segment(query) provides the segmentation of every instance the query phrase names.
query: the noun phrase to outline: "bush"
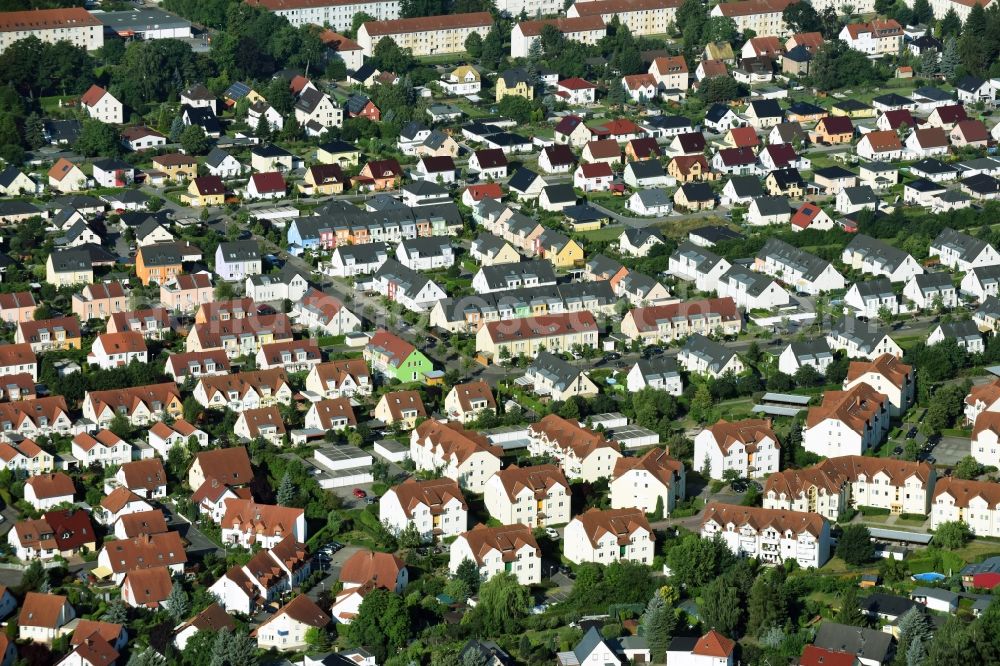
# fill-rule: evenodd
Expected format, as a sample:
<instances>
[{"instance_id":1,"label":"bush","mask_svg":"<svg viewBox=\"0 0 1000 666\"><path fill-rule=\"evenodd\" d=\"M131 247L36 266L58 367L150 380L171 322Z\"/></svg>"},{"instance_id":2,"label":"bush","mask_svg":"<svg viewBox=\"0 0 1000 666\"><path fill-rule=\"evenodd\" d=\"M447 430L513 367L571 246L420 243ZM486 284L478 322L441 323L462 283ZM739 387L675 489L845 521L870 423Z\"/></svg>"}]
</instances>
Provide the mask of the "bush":
<instances>
[{"instance_id":1,"label":"bush","mask_svg":"<svg viewBox=\"0 0 1000 666\"><path fill-rule=\"evenodd\" d=\"M860 506L856 509L860 511L863 516L869 516L890 515L891 511L888 509L875 507L865 506Z\"/></svg>"}]
</instances>

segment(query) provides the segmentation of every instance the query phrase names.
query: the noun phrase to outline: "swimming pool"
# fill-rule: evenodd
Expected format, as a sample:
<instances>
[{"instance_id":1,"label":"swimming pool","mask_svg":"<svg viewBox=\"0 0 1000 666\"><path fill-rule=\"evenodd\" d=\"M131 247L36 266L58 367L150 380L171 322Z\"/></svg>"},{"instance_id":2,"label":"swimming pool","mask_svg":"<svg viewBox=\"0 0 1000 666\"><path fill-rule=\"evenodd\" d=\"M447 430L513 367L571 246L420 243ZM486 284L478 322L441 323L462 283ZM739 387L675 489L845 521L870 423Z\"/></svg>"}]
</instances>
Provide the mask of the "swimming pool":
<instances>
[{"instance_id":1,"label":"swimming pool","mask_svg":"<svg viewBox=\"0 0 1000 666\"><path fill-rule=\"evenodd\" d=\"M928 572L912 575L911 578L916 581L925 582L938 582L947 578L944 574L933 572Z\"/></svg>"}]
</instances>

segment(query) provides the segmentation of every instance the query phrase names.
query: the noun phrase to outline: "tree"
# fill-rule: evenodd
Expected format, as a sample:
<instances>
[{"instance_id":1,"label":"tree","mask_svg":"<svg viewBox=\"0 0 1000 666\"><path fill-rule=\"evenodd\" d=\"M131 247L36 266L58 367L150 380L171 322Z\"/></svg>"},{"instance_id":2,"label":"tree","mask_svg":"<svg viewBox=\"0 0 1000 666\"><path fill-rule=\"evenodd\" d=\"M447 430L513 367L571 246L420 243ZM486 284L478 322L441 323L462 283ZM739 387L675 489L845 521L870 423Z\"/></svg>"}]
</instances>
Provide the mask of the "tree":
<instances>
[{"instance_id":1,"label":"tree","mask_svg":"<svg viewBox=\"0 0 1000 666\"><path fill-rule=\"evenodd\" d=\"M507 571L495 575L481 586L479 592L479 602L472 612L466 615L463 621L478 622L485 635L498 635L504 633L515 633L521 621L529 612L532 606L532 599L526 587L522 586L516 577Z\"/></svg>"},{"instance_id":2,"label":"tree","mask_svg":"<svg viewBox=\"0 0 1000 666\"><path fill-rule=\"evenodd\" d=\"M826 41L817 51L810 67L810 77L817 88L824 91L877 81L879 77L865 54L851 48L843 41L835 39Z\"/></svg>"},{"instance_id":3,"label":"tree","mask_svg":"<svg viewBox=\"0 0 1000 666\"><path fill-rule=\"evenodd\" d=\"M347 628L347 636L353 645L362 645L372 651L379 663L383 663L389 654L395 654L398 648L404 647L409 638L410 624L408 612L401 598L397 595L383 589L376 589L366 596L359 607L357 618Z\"/></svg>"},{"instance_id":4,"label":"tree","mask_svg":"<svg viewBox=\"0 0 1000 666\"><path fill-rule=\"evenodd\" d=\"M364 12L356 12L352 19L351 34L356 36L359 29L363 23L377 20L372 16Z\"/></svg>"},{"instance_id":5,"label":"tree","mask_svg":"<svg viewBox=\"0 0 1000 666\"><path fill-rule=\"evenodd\" d=\"M843 530L836 549L836 555L852 566L858 566L872 560L874 549L868 528L862 525L847 525Z\"/></svg>"},{"instance_id":6,"label":"tree","mask_svg":"<svg viewBox=\"0 0 1000 666\"><path fill-rule=\"evenodd\" d=\"M121 146L118 132L111 126L94 119L85 119L83 123L77 141L73 147L76 151L88 157L117 157L121 152Z\"/></svg>"},{"instance_id":7,"label":"tree","mask_svg":"<svg viewBox=\"0 0 1000 666\"><path fill-rule=\"evenodd\" d=\"M178 143L185 128L183 121L180 117L175 117L171 122L170 128L168 134L168 138L171 143Z\"/></svg>"},{"instance_id":8,"label":"tree","mask_svg":"<svg viewBox=\"0 0 1000 666\"><path fill-rule=\"evenodd\" d=\"M698 92L700 98L707 104L730 101L740 98L744 95L744 88L732 78L724 76L715 76L704 80L701 85Z\"/></svg>"},{"instance_id":9,"label":"tree","mask_svg":"<svg viewBox=\"0 0 1000 666\"><path fill-rule=\"evenodd\" d=\"M482 650L471 647L461 652L460 662L460 666L487 666L493 660L485 654Z\"/></svg>"},{"instance_id":10,"label":"tree","mask_svg":"<svg viewBox=\"0 0 1000 666\"><path fill-rule=\"evenodd\" d=\"M297 490L290 474L287 469L281 480L276 496L277 504L281 506L289 507L293 506L297 496Z\"/></svg>"},{"instance_id":11,"label":"tree","mask_svg":"<svg viewBox=\"0 0 1000 666\"><path fill-rule=\"evenodd\" d=\"M911 642L906 652L906 666L922 666L925 662L927 658L927 652L922 639L918 638Z\"/></svg>"},{"instance_id":12,"label":"tree","mask_svg":"<svg viewBox=\"0 0 1000 666\"><path fill-rule=\"evenodd\" d=\"M26 118L24 126L24 140L27 146L31 149L38 149L46 144L43 124L41 118L35 113L33 113Z\"/></svg>"},{"instance_id":13,"label":"tree","mask_svg":"<svg viewBox=\"0 0 1000 666\"><path fill-rule=\"evenodd\" d=\"M889 326L893 323L895 316L891 309L888 306L884 305L878 309L877 314L878 318L885 326Z\"/></svg>"},{"instance_id":14,"label":"tree","mask_svg":"<svg viewBox=\"0 0 1000 666\"><path fill-rule=\"evenodd\" d=\"M950 81L954 78L957 70L962 62L959 51L958 42L954 35L950 35L945 39L944 46L938 68L941 75Z\"/></svg>"},{"instance_id":15,"label":"tree","mask_svg":"<svg viewBox=\"0 0 1000 666\"><path fill-rule=\"evenodd\" d=\"M132 426L124 414L118 413L113 418L108 427L110 431L122 439L126 439L132 435Z\"/></svg>"},{"instance_id":16,"label":"tree","mask_svg":"<svg viewBox=\"0 0 1000 666\"><path fill-rule=\"evenodd\" d=\"M461 562L456 570L455 577L462 580L466 584L469 591L470 595L478 593L481 582L481 575L475 562L469 559L466 559Z\"/></svg>"},{"instance_id":17,"label":"tree","mask_svg":"<svg viewBox=\"0 0 1000 666\"><path fill-rule=\"evenodd\" d=\"M955 550L960 548L967 544L974 537L968 525L960 521L949 521L939 525L934 534L933 540L936 545L946 550Z\"/></svg>"},{"instance_id":18,"label":"tree","mask_svg":"<svg viewBox=\"0 0 1000 666\"><path fill-rule=\"evenodd\" d=\"M190 603L187 594L181 585L175 581L165 602L165 608L170 615L177 623L181 622L187 618L190 612Z\"/></svg>"},{"instance_id":19,"label":"tree","mask_svg":"<svg viewBox=\"0 0 1000 666\"><path fill-rule=\"evenodd\" d=\"M788 617L788 602L784 586L785 578L783 568L777 567L767 574L758 577L754 582L751 588L748 599L748 621L747 630L750 634L759 635L765 630L775 627L783 627Z\"/></svg>"},{"instance_id":20,"label":"tree","mask_svg":"<svg viewBox=\"0 0 1000 666\"><path fill-rule=\"evenodd\" d=\"M783 11L782 16L784 22L793 33L820 32L823 26L821 19L817 11L808 3L796 3L787 6Z\"/></svg>"},{"instance_id":21,"label":"tree","mask_svg":"<svg viewBox=\"0 0 1000 666\"><path fill-rule=\"evenodd\" d=\"M530 122L533 110L533 106L530 101L522 97L514 95L505 95L497 105L498 112L503 116L511 119L520 124L525 124Z\"/></svg>"},{"instance_id":22,"label":"tree","mask_svg":"<svg viewBox=\"0 0 1000 666\"><path fill-rule=\"evenodd\" d=\"M312 627L306 631L305 639L306 643L313 651L320 652L326 652L330 650L331 644L331 638L326 629L317 627Z\"/></svg>"},{"instance_id":23,"label":"tree","mask_svg":"<svg viewBox=\"0 0 1000 666\"><path fill-rule=\"evenodd\" d=\"M377 67L382 70L394 72L400 76L412 68L414 63L413 58L408 51L403 50L391 37L383 37L377 43L373 51L373 59Z\"/></svg>"},{"instance_id":24,"label":"tree","mask_svg":"<svg viewBox=\"0 0 1000 666\"><path fill-rule=\"evenodd\" d=\"M714 403L714 399L708 386L703 384L698 387L690 404L689 413L692 419L700 423L705 423L710 417Z\"/></svg>"},{"instance_id":25,"label":"tree","mask_svg":"<svg viewBox=\"0 0 1000 666\"><path fill-rule=\"evenodd\" d=\"M640 620L638 629L639 635L645 637L655 662L659 662L659 655L665 655L666 650L676 626L676 615L673 608L665 602L661 596L658 594L650 599Z\"/></svg>"},{"instance_id":26,"label":"tree","mask_svg":"<svg viewBox=\"0 0 1000 666\"><path fill-rule=\"evenodd\" d=\"M738 590L724 576L715 579L704 588L702 594L701 618L704 625L713 628L727 636L737 636L742 616L742 606Z\"/></svg>"},{"instance_id":27,"label":"tree","mask_svg":"<svg viewBox=\"0 0 1000 666\"><path fill-rule=\"evenodd\" d=\"M180 139L181 146L185 153L191 155L202 155L208 152L210 147L210 143L204 131L200 126L192 124L186 127L181 134Z\"/></svg>"},{"instance_id":28,"label":"tree","mask_svg":"<svg viewBox=\"0 0 1000 666\"><path fill-rule=\"evenodd\" d=\"M970 455L966 455L956 465L953 473L956 478L966 480L972 480L983 474L984 468L977 460Z\"/></svg>"},{"instance_id":29,"label":"tree","mask_svg":"<svg viewBox=\"0 0 1000 666\"><path fill-rule=\"evenodd\" d=\"M961 20L954 8L950 7L942 19L939 25L940 34L942 39L949 37L954 37L960 34L961 30Z\"/></svg>"},{"instance_id":30,"label":"tree","mask_svg":"<svg viewBox=\"0 0 1000 666\"><path fill-rule=\"evenodd\" d=\"M120 600L115 600L107 606L105 613L102 615L101 620L105 622L123 625L127 624L128 618L128 610L125 604Z\"/></svg>"},{"instance_id":31,"label":"tree","mask_svg":"<svg viewBox=\"0 0 1000 666\"><path fill-rule=\"evenodd\" d=\"M939 63L941 55L936 49L929 49L921 53L919 63L919 71L922 76L935 76L939 71Z\"/></svg>"},{"instance_id":32,"label":"tree","mask_svg":"<svg viewBox=\"0 0 1000 666\"><path fill-rule=\"evenodd\" d=\"M915 606L904 613L898 620L899 636L899 653L905 654L910 644L916 641L926 642L932 638L932 626L926 612Z\"/></svg>"},{"instance_id":33,"label":"tree","mask_svg":"<svg viewBox=\"0 0 1000 666\"><path fill-rule=\"evenodd\" d=\"M740 35L736 24L733 19L726 17L709 16L702 28L702 41L709 43L732 43L737 41Z\"/></svg>"},{"instance_id":34,"label":"tree","mask_svg":"<svg viewBox=\"0 0 1000 666\"><path fill-rule=\"evenodd\" d=\"M929 0L914 0L912 11L917 22L926 25L928 25L932 23L934 19L934 13L928 1Z\"/></svg>"},{"instance_id":35,"label":"tree","mask_svg":"<svg viewBox=\"0 0 1000 666\"><path fill-rule=\"evenodd\" d=\"M478 32L471 32L464 42L464 47L468 55L472 58L478 58L482 55L483 41Z\"/></svg>"},{"instance_id":36,"label":"tree","mask_svg":"<svg viewBox=\"0 0 1000 666\"><path fill-rule=\"evenodd\" d=\"M963 26L959 40L959 52L962 63L968 71L978 75L986 73L989 65L990 47L990 41L987 35L987 19L984 7L976 2L972 7Z\"/></svg>"},{"instance_id":37,"label":"tree","mask_svg":"<svg viewBox=\"0 0 1000 666\"><path fill-rule=\"evenodd\" d=\"M397 540L399 548L404 549L410 549L419 547L422 542L421 536L417 528L415 523L411 522L397 535Z\"/></svg>"},{"instance_id":38,"label":"tree","mask_svg":"<svg viewBox=\"0 0 1000 666\"><path fill-rule=\"evenodd\" d=\"M497 69L505 57L504 42L498 26L494 25L483 41L482 50L480 58L482 65L488 69Z\"/></svg>"},{"instance_id":39,"label":"tree","mask_svg":"<svg viewBox=\"0 0 1000 666\"><path fill-rule=\"evenodd\" d=\"M693 534L686 535L666 553L666 561L672 573L671 576L675 584L690 587L701 587L713 580L731 567L737 561L732 552L720 537L709 539L702 539Z\"/></svg>"},{"instance_id":40,"label":"tree","mask_svg":"<svg viewBox=\"0 0 1000 666\"><path fill-rule=\"evenodd\" d=\"M836 616L836 621L843 624L862 627L867 625L867 619L860 607L858 595L858 590L856 586L850 585L843 593L841 597L841 604Z\"/></svg>"},{"instance_id":41,"label":"tree","mask_svg":"<svg viewBox=\"0 0 1000 666\"><path fill-rule=\"evenodd\" d=\"M295 104L295 99L291 91L288 81L279 77L271 82L267 87L265 96L268 103L279 113L284 116L292 112Z\"/></svg>"}]
</instances>

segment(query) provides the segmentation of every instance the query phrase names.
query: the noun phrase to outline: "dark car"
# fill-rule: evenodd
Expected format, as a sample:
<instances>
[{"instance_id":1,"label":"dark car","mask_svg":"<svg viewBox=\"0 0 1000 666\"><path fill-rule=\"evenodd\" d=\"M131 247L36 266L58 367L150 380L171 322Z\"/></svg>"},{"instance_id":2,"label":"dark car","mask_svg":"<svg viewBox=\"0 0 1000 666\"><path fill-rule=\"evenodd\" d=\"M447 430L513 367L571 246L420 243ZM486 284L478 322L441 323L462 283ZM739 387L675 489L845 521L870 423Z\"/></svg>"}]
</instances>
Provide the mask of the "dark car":
<instances>
[{"instance_id":1,"label":"dark car","mask_svg":"<svg viewBox=\"0 0 1000 666\"><path fill-rule=\"evenodd\" d=\"M622 358L621 354L616 352L608 352L604 354L603 359L606 361L611 361L618 360Z\"/></svg>"},{"instance_id":2,"label":"dark car","mask_svg":"<svg viewBox=\"0 0 1000 666\"><path fill-rule=\"evenodd\" d=\"M742 480L738 480L731 483L731 487L733 491L739 493L743 493L747 491L748 485L746 481Z\"/></svg>"},{"instance_id":3,"label":"dark car","mask_svg":"<svg viewBox=\"0 0 1000 666\"><path fill-rule=\"evenodd\" d=\"M917 436L918 428L914 426L910 428L906 435L907 440L908 439L913 439Z\"/></svg>"},{"instance_id":4,"label":"dark car","mask_svg":"<svg viewBox=\"0 0 1000 666\"><path fill-rule=\"evenodd\" d=\"M901 455L904 451L903 447L898 446L893 449L893 454L896 455Z\"/></svg>"}]
</instances>

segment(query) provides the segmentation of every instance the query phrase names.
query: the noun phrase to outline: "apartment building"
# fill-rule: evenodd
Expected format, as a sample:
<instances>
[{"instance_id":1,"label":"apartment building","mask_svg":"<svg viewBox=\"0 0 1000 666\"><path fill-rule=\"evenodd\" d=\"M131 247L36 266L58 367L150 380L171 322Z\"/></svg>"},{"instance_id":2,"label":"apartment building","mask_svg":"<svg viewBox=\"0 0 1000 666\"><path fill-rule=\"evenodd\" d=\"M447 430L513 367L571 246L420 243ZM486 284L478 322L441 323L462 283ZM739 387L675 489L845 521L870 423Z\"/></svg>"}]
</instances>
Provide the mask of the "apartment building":
<instances>
[{"instance_id":1,"label":"apartment building","mask_svg":"<svg viewBox=\"0 0 1000 666\"><path fill-rule=\"evenodd\" d=\"M518 524L489 527L480 524L457 537L450 547L449 571L454 575L464 561L469 560L475 563L479 571L481 579L485 581L502 572L512 573L522 585L538 584L541 580L541 552L529 526Z\"/></svg>"},{"instance_id":2,"label":"apartment building","mask_svg":"<svg viewBox=\"0 0 1000 666\"><path fill-rule=\"evenodd\" d=\"M977 537L1000 537L1000 483L958 479L953 477L945 477L938 482L934 491L931 509L931 529L935 529L943 523L957 521L965 523Z\"/></svg>"},{"instance_id":3,"label":"apartment building","mask_svg":"<svg viewBox=\"0 0 1000 666\"><path fill-rule=\"evenodd\" d=\"M588 45L594 45L607 34L605 22L599 14L572 17L522 21L516 24L511 33L511 58L526 58L534 42L538 40L544 27L550 25L555 27L566 40L579 42Z\"/></svg>"},{"instance_id":4,"label":"apartment building","mask_svg":"<svg viewBox=\"0 0 1000 666\"><path fill-rule=\"evenodd\" d=\"M53 44L60 41L67 41L88 51L95 51L104 45L104 26L97 18L81 7L68 7L60 9L38 9L27 11L9 11L0 13L0 54L17 41L30 37L34 37L45 43Z\"/></svg>"},{"instance_id":5,"label":"apartment building","mask_svg":"<svg viewBox=\"0 0 1000 666\"><path fill-rule=\"evenodd\" d=\"M558 466L550 464L520 467L515 464L496 473L488 479L483 491L484 503L491 516L506 525L518 523L533 528L565 524L570 520L571 489L564 474Z\"/></svg>"},{"instance_id":6,"label":"apartment building","mask_svg":"<svg viewBox=\"0 0 1000 666\"><path fill-rule=\"evenodd\" d=\"M456 481L448 478L420 481L411 478L389 489L379 502L379 520L396 533L402 532L412 523L423 540L429 541L436 537L457 536L467 530L468 504Z\"/></svg>"},{"instance_id":7,"label":"apartment building","mask_svg":"<svg viewBox=\"0 0 1000 666\"><path fill-rule=\"evenodd\" d=\"M901 417L915 402L915 379L913 367L904 363L894 354L883 354L870 361L851 361L847 376L844 382L844 389L849 390L860 384L866 384L876 391L886 396L889 406L889 415L893 418Z\"/></svg>"},{"instance_id":8,"label":"apartment building","mask_svg":"<svg viewBox=\"0 0 1000 666\"><path fill-rule=\"evenodd\" d=\"M824 393L822 405L809 408L803 433L803 445L806 450L821 456L832 457L844 455L861 455L879 443L889 427L888 397L864 383L859 383L847 391L828 391Z\"/></svg>"},{"instance_id":9,"label":"apartment building","mask_svg":"<svg viewBox=\"0 0 1000 666\"><path fill-rule=\"evenodd\" d=\"M279 16L286 18L292 26L299 27L306 25L324 26L336 31L351 31L354 16L360 12L378 21L397 19L400 13L400 0L247 0L247 4L265 9Z\"/></svg>"},{"instance_id":10,"label":"apartment building","mask_svg":"<svg viewBox=\"0 0 1000 666\"><path fill-rule=\"evenodd\" d=\"M846 25L837 36L852 48L874 58L898 54L902 48L904 33L902 26L893 19L876 19L868 23L859 23Z\"/></svg>"},{"instance_id":11,"label":"apartment building","mask_svg":"<svg viewBox=\"0 0 1000 666\"><path fill-rule=\"evenodd\" d=\"M783 21L782 12L795 0L739 0L735 2L721 3L712 8L710 12L710 17L721 17L733 19L739 33L751 31L758 36L784 36L790 31Z\"/></svg>"},{"instance_id":12,"label":"apartment building","mask_svg":"<svg viewBox=\"0 0 1000 666\"><path fill-rule=\"evenodd\" d=\"M410 447L410 457L418 470L437 472L446 477L454 480L462 487L481 494L489 478L500 471L502 450L491 444L487 438L477 432L467 430L458 422L442 422L435 419L427 419L411 432Z\"/></svg>"},{"instance_id":13,"label":"apartment building","mask_svg":"<svg viewBox=\"0 0 1000 666\"><path fill-rule=\"evenodd\" d=\"M550 414L528 427L529 444L527 449L532 456L546 455L556 459L568 478L592 482L612 476L617 462L621 455L619 443L606 439L603 434L587 429L576 422L565 419L555 414Z\"/></svg>"},{"instance_id":14,"label":"apartment building","mask_svg":"<svg viewBox=\"0 0 1000 666\"><path fill-rule=\"evenodd\" d=\"M664 517L672 512L677 502L684 499L686 491L686 476L683 462L669 457L668 453L665 449L655 448L640 457L622 457L617 460L610 483L611 505L613 509L636 508L647 514L653 514L659 509Z\"/></svg>"},{"instance_id":15,"label":"apartment building","mask_svg":"<svg viewBox=\"0 0 1000 666\"><path fill-rule=\"evenodd\" d=\"M598 333L596 320L591 312L576 312L490 322L481 327L476 334L476 352L486 356L496 363L504 363L522 356L533 358L542 350L556 352L572 350L574 346L597 348Z\"/></svg>"},{"instance_id":16,"label":"apartment building","mask_svg":"<svg viewBox=\"0 0 1000 666\"><path fill-rule=\"evenodd\" d=\"M563 540L563 555L570 561L576 564L591 562L607 565L619 561L632 561L651 565L654 556L655 536L644 513L640 509L632 508L603 510L592 508L572 519L565 529Z\"/></svg>"},{"instance_id":17,"label":"apartment building","mask_svg":"<svg viewBox=\"0 0 1000 666\"><path fill-rule=\"evenodd\" d=\"M493 25L493 17L487 12L470 13L403 19L367 21L358 29L357 40L365 56L372 57L375 46L383 37L388 37L402 49L409 49L414 56L423 56L452 53L461 53L465 51L465 40L475 32L485 39Z\"/></svg>"},{"instance_id":18,"label":"apartment building","mask_svg":"<svg viewBox=\"0 0 1000 666\"><path fill-rule=\"evenodd\" d=\"M713 502L706 507L702 515L701 537L710 539L719 535L732 552L740 556L755 557L766 563L781 564L787 560L794 560L803 568L820 568L830 557L830 525L826 518L818 514L732 505Z\"/></svg>"},{"instance_id":19,"label":"apartment building","mask_svg":"<svg viewBox=\"0 0 1000 666\"><path fill-rule=\"evenodd\" d=\"M601 17L606 24L617 17L621 24L628 27L632 35L665 35L668 31L668 27L675 22L677 10L683 2L679 0L590 0L585 2L575 2L567 11L567 17Z\"/></svg>"},{"instance_id":20,"label":"apartment building","mask_svg":"<svg viewBox=\"0 0 1000 666\"><path fill-rule=\"evenodd\" d=\"M734 471L742 478L764 477L778 471L780 463L780 453L781 445L769 419L747 419L731 422L721 419L714 424L704 429L696 436L693 463L701 471L707 470L710 478L720 480L724 478L727 471Z\"/></svg>"}]
</instances>

